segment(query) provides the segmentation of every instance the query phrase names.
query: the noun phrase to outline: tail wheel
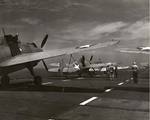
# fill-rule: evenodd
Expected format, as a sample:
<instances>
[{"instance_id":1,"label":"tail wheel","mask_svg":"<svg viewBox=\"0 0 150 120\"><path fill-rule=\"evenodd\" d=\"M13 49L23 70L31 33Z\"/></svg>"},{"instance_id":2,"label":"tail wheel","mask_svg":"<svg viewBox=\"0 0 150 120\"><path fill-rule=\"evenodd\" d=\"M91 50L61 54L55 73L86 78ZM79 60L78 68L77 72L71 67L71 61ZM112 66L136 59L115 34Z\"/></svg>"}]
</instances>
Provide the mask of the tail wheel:
<instances>
[{"instance_id":1,"label":"tail wheel","mask_svg":"<svg viewBox=\"0 0 150 120\"><path fill-rule=\"evenodd\" d=\"M34 79L34 84L39 86L40 85L42 84L42 78L39 76L35 76Z\"/></svg>"},{"instance_id":2,"label":"tail wheel","mask_svg":"<svg viewBox=\"0 0 150 120\"><path fill-rule=\"evenodd\" d=\"M9 84L10 79L9 76L2 76L1 81L1 85L4 86L8 86Z\"/></svg>"}]
</instances>

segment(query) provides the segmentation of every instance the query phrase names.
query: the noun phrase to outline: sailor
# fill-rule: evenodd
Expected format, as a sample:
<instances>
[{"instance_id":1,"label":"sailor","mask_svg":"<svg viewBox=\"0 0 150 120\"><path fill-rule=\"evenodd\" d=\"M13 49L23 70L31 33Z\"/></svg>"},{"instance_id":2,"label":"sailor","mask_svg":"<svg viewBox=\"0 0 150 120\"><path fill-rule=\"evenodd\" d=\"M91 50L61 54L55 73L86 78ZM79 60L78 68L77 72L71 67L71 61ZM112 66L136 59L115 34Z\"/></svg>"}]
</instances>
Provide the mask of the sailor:
<instances>
[{"instance_id":1,"label":"sailor","mask_svg":"<svg viewBox=\"0 0 150 120\"><path fill-rule=\"evenodd\" d=\"M80 60L82 65L82 67L85 67L85 58L83 54Z\"/></svg>"},{"instance_id":2,"label":"sailor","mask_svg":"<svg viewBox=\"0 0 150 120\"><path fill-rule=\"evenodd\" d=\"M112 63L110 63L109 65L108 63L107 69L107 73L110 79L110 80L114 80L114 71L115 69Z\"/></svg>"},{"instance_id":3,"label":"sailor","mask_svg":"<svg viewBox=\"0 0 150 120\"><path fill-rule=\"evenodd\" d=\"M80 70L78 71L79 73L77 74L81 77L84 72L85 74L85 56L83 54L79 61L79 66Z\"/></svg>"},{"instance_id":4,"label":"sailor","mask_svg":"<svg viewBox=\"0 0 150 120\"><path fill-rule=\"evenodd\" d=\"M133 82L136 84L138 83L138 69L139 69L135 61L134 61L131 67L132 71Z\"/></svg>"},{"instance_id":5,"label":"sailor","mask_svg":"<svg viewBox=\"0 0 150 120\"><path fill-rule=\"evenodd\" d=\"M106 68L106 73L108 76L109 72L109 65L107 65Z\"/></svg>"},{"instance_id":6,"label":"sailor","mask_svg":"<svg viewBox=\"0 0 150 120\"><path fill-rule=\"evenodd\" d=\"M114 66L115 70L114 68L114 72L116 79L118 76L118 66L116 65Z\"/></svg>"}]
</instances>

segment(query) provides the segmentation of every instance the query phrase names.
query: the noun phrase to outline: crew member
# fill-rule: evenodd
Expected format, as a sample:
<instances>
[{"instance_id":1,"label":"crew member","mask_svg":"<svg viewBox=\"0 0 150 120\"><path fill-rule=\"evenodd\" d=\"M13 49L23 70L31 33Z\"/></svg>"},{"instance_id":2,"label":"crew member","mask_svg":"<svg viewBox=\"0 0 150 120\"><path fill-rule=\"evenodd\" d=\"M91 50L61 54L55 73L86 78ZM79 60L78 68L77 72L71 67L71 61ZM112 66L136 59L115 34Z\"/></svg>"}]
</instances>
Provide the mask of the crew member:
<instances>
[{"instance_id":1,"label":"crew member","mask_svg":"<svg viewBox=\"0 0 150 120\"><path fill-rule=\"evenodd\" d=\"M83 54L80 60L82 65L82 67L85 67L85 58Z\"/></svg>"},{"instance_id":2,"label":"crew member","mask_svg":"<svg viewBox=\"0 0 150 120\"><path fill-rule=\"evenodd\" d=\"M110 79L110 80L114 80L114 68L113 64L109 64L107 67L107 73Z\"/></svg>"},{"instance_id":3,"label":"crew member","mask_svg":"<svg viewBox=\"0 0 150 120\"><path fill-rule=\"evenodd\" d=\"M136 63L137 62L133 62L132 67L131 65L132 73L133 81L136 85L138 82L138 69L139 69Z\"/></svg>"},{"instance_id":4,"label":"crew member","mask_svg":"<svg viewBox=\"0 0 150 120\"><path fill-rule=\"evenodd\" d=\"M116 79L118 76L118 66L117 65L113 66L115 67L114 72Z\"/></svg>"}]
</instances>

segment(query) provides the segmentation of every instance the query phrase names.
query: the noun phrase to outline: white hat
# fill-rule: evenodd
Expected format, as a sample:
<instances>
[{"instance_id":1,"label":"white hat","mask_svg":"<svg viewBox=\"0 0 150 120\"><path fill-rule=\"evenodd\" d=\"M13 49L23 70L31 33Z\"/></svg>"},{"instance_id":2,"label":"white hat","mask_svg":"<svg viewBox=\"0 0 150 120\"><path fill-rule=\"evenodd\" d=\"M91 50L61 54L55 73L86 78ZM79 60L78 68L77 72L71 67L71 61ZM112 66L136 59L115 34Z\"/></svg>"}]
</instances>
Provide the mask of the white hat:
<instances>
[{"instance_id":1,"label":"white hat","mask_svg":"<svg viewBox=\"0 0 150 120\"><path fill-rule=\"evenodd\" d=\"M136 65L136 62L134 60L133 65Z\"/></svg>"}]
</instances>

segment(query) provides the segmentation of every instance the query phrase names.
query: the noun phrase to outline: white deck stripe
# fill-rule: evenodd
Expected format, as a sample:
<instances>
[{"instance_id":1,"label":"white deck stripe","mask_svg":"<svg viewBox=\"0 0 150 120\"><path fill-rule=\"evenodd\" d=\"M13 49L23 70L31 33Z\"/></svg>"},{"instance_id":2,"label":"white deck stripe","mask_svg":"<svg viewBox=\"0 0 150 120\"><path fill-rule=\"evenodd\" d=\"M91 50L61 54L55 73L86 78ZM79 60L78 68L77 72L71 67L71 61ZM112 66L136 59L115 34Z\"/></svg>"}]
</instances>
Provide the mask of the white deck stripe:
<instances>
[{"instance_id":1,"label":"white deck stripe","mask_svg":"<svg viewBox=\"0 0 150 120\"><path fill-rule=\"evenodd\" d=\"M52 84L54 82L45 82L47 83L42 83L42 85Z\"/></svg>"},{"instance_id":2,"label":"white deck stripe","mask_svg":"<svg viewBox=\"0 0 150 120\"><path fill-rule=\"evenodd\" d=\"M64 79L66 80L62 80L63 82L72 81L69 79Z\"/></svg>"},{"instance_id":3,"label":"white deck stripe","mask_svg":"<svg viewBox=\"0 0 150 120\"><path fill-rule=\"evenodd\" d=\"M109 92L113 89L106 89L105 92Z\"/></svg>"},{"instance_id":4,"label":"white deck stripe","mask_svg":"<svg viewBox=\"0 0 150 120\"><path fill-rule=\"evenodd\" d=\"M80 78L76 78L80 80L81 79L85 79L82 77L78 77Z\"/></svg>"},{"instance_id":5,"label":"white deck stripe","mask_svg":"<svg viewBox=\"0 0 150 120\"><path fill-rule=\"evenodd\" d=\"M123 82L119 83L117 84L119 85L123 85L125 83Z\"/></svg>"},{"instance_id":6,"label":"white deck stripe","mask_svg":"<svg viewBox=\"0 0 150 120\"><path fill-rule=\"evenodd\" d=\"M90 102L98 98L99 97L93 97L79 104L81 105L85 105Z\"/></svg>"}]
</instances>

